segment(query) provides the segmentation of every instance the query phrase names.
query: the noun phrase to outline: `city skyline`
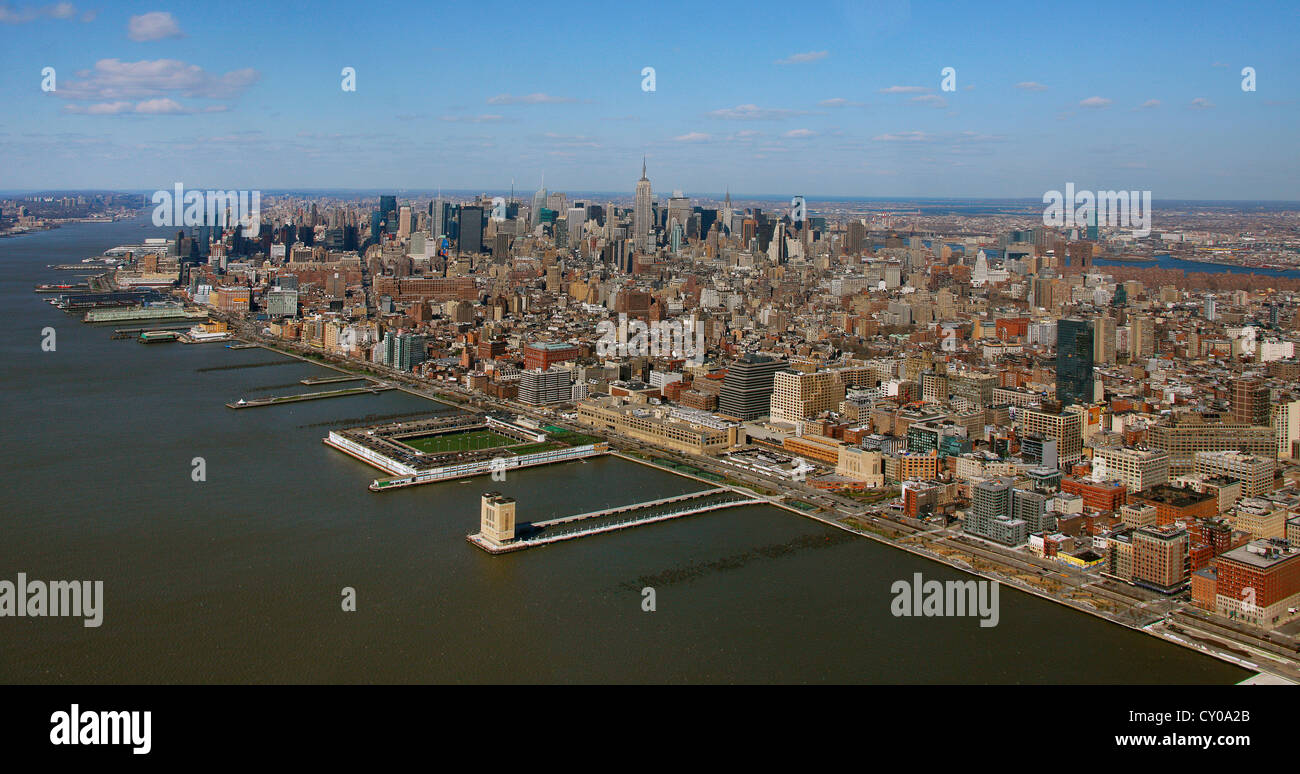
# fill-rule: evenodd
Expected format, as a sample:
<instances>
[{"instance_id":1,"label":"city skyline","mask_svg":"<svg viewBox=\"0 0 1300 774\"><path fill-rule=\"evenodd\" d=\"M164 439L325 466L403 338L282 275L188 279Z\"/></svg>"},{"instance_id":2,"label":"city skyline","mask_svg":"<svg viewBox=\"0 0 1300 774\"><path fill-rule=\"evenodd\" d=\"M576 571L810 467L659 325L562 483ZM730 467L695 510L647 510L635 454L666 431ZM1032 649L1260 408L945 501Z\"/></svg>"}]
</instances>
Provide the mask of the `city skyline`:
<instances>
[{"instance_id":1,"label":"city skyline","mask_svg":"<svg viewBox=\"0 0 1300 774\"><path fill-rule=\"evenodd\" d=\"M1063 37L1060 24L1025 4L991 10L889 2L861 11L844 2L808 7L809 26L773 24L783 5L585 9L569 15L540 15L521 5L436 10L401 5L367 16L327 2L309 16L270 19L249 3L219 9L128 10L0 4L1 62L8 73L0 93L12 109L0 122L0 145L10 165L0 185L6 191L164 188L181 179L220 188L299 189L536 190L545 174L556 190L631 192L642 155L660 191L868 198L1036 198L1071 181L1082 188L1151 190L1156 200L1293 200L1297 161L1284 128L1298 117L1295 65L1282 53L1297 24L1282 4L1224 11L1205 5L1151 5L1148 18ZM1093 9L1100 20L1131 9L1105 2ZM1246 67L1256 72L1256 91L1242 90ZM354 68L356 91L344 91L344 68ZM643 91L645 67L654 67L654 91ZM54 91L42 91L46 67L54 69ZM512 34L501 19L527 26L528 34ZM1205 28L1218 30L1217 40L1201 42ZM1080 40L1078 57L1060 44Z\"/></svg>"}]
</instances>

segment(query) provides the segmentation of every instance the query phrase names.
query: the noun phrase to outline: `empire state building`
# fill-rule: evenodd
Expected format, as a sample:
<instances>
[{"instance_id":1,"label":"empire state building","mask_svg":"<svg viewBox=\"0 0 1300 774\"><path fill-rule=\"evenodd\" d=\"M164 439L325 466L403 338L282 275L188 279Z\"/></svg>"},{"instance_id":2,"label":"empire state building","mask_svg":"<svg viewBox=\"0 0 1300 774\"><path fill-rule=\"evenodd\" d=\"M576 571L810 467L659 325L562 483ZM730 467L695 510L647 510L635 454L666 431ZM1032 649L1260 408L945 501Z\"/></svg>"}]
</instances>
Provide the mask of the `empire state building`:
<instances>
[{"instance_id":1,"label":"empire state building","mask_svg":"<svg viewBox=\"0 0 1300 774\"><path fill-rule=\"evenodd\" d=\"M641 252L649 252L651 245L651 234L653 225L652 212L652 198L651 185L646 175L645 161L643 156L643 173L636 186L633 223L633 232L634 248Z\"/></svg>"}]
</instances>

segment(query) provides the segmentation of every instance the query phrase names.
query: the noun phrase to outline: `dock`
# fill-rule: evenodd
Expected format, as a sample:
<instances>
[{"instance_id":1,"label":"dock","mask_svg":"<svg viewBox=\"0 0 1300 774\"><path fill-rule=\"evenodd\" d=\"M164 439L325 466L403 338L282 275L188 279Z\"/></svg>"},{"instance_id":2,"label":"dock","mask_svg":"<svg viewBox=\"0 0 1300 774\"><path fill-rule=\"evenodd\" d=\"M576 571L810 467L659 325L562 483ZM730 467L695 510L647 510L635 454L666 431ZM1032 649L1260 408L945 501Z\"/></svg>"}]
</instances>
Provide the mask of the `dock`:
<instances>
[{"instance_id":1,"label":"dock","mask_svg":"<svg viewBox=\"0 0 1300 774\"><path fill-rule=\"evenodd\" d=\"M115 329L110 337L113 340L122 339L135 338L142 334L151 332L172 331L182 331L191 327L190 324L172 324L155 326Z\"/></svg>"},{"instance_id":2,"label":"dock","mask_svg":"<svg viewBox=\"0 0 1300 774\"><path fill-rule=\"evenodd\" d=\"M469 542L491 554L502 554L553 543L640 526L733 507L767 504L767 500L746 496L732 489L718 488L519 525L515 539L500 543L495 542L478 533L466 536Z\"/></svg>"},{"instance_id":3,"label":"dock","mask_svg":"<svg viewBox=\"0 0 1300 774\"><path fill-rule=\"evenodd\" d=\"M369 377L354 375L346 375L342 376L323 377L305 378L299 381L304 385L316 385L364 380L375 381Z\"/></svg>"},{"instance_id":4,"label":"dock","mask_svg":"<svg viewBox=\"0 0 1300 774\"><path fill-rule=\"evenodd\" d=\"M397 388L393 385L381 383L360 387L350 388L339 390L292 395L276 396L248 400L242 399L236 402L224 404L229 408L234 409L240 409L278 405L289 403L365 394L376 394Z\"/></svg>"}]
</instances>

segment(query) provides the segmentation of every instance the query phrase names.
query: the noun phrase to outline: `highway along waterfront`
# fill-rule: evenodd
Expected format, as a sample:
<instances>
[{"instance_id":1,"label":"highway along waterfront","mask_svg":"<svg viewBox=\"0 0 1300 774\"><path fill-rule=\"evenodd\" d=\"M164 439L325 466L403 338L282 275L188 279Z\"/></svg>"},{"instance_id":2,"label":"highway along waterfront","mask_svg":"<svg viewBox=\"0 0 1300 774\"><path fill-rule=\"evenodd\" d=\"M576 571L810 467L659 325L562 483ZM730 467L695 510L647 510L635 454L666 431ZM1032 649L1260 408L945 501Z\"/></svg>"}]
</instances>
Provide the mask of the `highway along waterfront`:
<instances>
[{"instance_id":1,"label":"highway along waterfront","mask_svg":"<svg viewBox=\"0 0 1300 774\"><path fill-rule=\"evenodd\" d=\"M467 544L465 536L478 530L480 496L489 489L513 498L533 522L701 491L703 483L613 456L510 471L505 481L477 478L371 493L375 469L320 442L332 430L458 411L398 389L231 412L226 402L322 390L301 381L339 376L336 371L261 349L138 345L55 309L33 291L34 285L72 280L45 266L73 263L113 246L166 234L141 227L141 220L77 225L0 241L0 314L7 334L0 343L0 395L10 452L0 474L0 577L86 578L104 581L103 625L90 629L71 619L0 620L0 681L10 683L153 682L872 682L1233 683L1250 676L1244 669L1005 587L997 626L982 629L977 618L893 617L891 584L920 574L940 582L970 577L950 568L767 505L744 505L494 556ZM357 612L341 612L342 588L356 589ZM42 328L57 330L56 351L41 350ZM641 610L644 587L656 590L656 611ZM193 481L194 458L202 458L206 480ZM276 367L234 367L281 361Z\"/></svg>"}]
</instances>

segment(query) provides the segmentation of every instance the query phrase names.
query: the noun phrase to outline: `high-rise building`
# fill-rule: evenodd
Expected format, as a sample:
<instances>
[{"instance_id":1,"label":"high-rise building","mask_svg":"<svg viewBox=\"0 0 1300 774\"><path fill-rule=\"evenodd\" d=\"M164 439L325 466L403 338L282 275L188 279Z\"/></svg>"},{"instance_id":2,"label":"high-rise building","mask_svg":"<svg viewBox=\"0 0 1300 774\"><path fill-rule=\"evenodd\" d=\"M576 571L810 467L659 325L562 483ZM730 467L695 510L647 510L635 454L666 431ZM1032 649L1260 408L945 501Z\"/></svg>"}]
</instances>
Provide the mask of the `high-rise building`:
<instances>
[{"instance_id":1,"label":"high-rise building","mask_svg":"<svg viewBox=\"0 0 1300 774\"><path fill-rule=\"evenodd\" d=\"M1059 321L1057 327L1057 364L1056 369L1057 399L1066 405L1078 403L1091 403L1094 398L1093 363L1094 351L1094 332L1090 321L1077 318L1064 318Z\"/></svg>"},{"instance_id":2,"label":"high-rise building","mask_svg":"<svg viewBox=\"0 0 1300 774\"><path fill-rule=\"evenodd\" d=\"M1028 408L1018 413L1018 419L1026 435L1035 434L1057 441L1058 462L1064 470L1069 464L1079 461L1082 457L1082 414L1076 411L1065 411Z\"/></svg>"},{"instance_id":3,"label":"high-rise building","mask_svg":"<svg viewBox=\"0 0 1300 774\"><path fill-rule=\"evenodd\" d=\"M520 376L518 398L520 402L530 405L543 405L566 402L572 399L572 374L567 369L554 368L546 370L534 369L520 372Z\"/></svg>"},{"instance_id":4,"label":"high-rise building","mask_svg":"<svg viewBox=\"0 0 1300 774\"><path fill-rule=\"evenodd\" d=\"M1231 384L1230 403L1231 418L1233 422L1252 425L1266 425L1270 423L1270 390L1261 378L1253 377L1241 377L1233 380Z\"/></svg>"},{"instance_id":5,"label":"high-rise building","mask_svg":"<svg viewBox=\"0 0 1300 774\"><path fill-rule=\"evenodd\" d=\"M1144 315L1131 315L1129 322L1131 359L1136 360L1153 356L1156 350L1155 343L1155 324L1153 319Z\"/></svg>"},{"instance_id":6,"label":"high-rise building","mask_svg":"<svg viewBox=\"0 0 1300 774\"><path fill-rule=\"evenodd\" d=\"M465 206L460 209L459 220L459 248L461 253L483 253L483 208L479 206Z\"/></svg>"},{"instance_id":7,"label":"high-rise building","mask_svg":"<svg viewBox=\"0 0 1300 774\"><path fill-rule=\"evenodd\" d=\"M1136 493L1158 485L1167 483L1169 479L1169 454L1166 450L1131 447L1099 447L1094 450L1094 470L1103 469L1106 477L1118 479L1131 492Z\"/></svg>"},{"instance_id":8,"label":"high-rise building","mask_svg":"<svg viewBox=\"0 0 1300 774\"><path fill-rule=\"evenodd\" d=\"M1116 323L1115 318L1107 317L1097 317L1092 320L1094 341L1093 360L1095 365L1111 364L1115 362Z\"/></svg>"},{"instance_id":9,"label":"high-rise building","mask_svg":"<svg viewBox=\"0 0 1300 774\"><path fill-rule=\"evenodd\" d=\"M412 213L410 205L404 205L399 209L398 222L398 235L402 237L409 237L412 230Z\"/></svg>"},{"instance_id":10,"label":"high-rise building","mask_svg":"<svg viewBox=\"0 0 1300 774\"><path fill-rule=\"evenodd\" d=\"M643 157L643 173L636 186L633 219L633 240L635 249L642 252L648 252L653 246L652 232L653 226L652 197L651 185L646 175L646 165Z\"/></svg>"},{"instance_id":11,"label":"high-rise building","mask_svg":"<svg viewBox=\"0 0 1300 774\"><path fill-rule=\"evenodd\" d=\"M1133 581L1138 585L1166 594L1176 593L1187 584L1189 577L1188 551L1190 540L1187 530L1180 525L1171 525L1161 526L1147 526L1136 528L1132 534L1133 556Z\"/></svg>"},{"instance_id":12,"label":"high-rise building","mask_svg":"<svg viewBox=\"0 0 1300 774\"><path fill-rule=\"evenodd\" d=\"M787 366L786 361L760 355L748 355L729 366L719 396L718 413L743 421L755 419L768 413L774 386L775 374Z\"/></svg>"},{"instance_id":13,"label":"high-rise building","mask_svg":"<svg viewBox=\"0 0 1300 774\"><path fill-rule=\"evenodd\" d=\"M541 210L547 207L548 199L548 193L544 185L544 175L542 185L535 193L532 200L530 216L531 216L530 226L535 227L540 223L540 216Z\"/></svg>"},{"instance_id":14,"label":"high-rise building","mask_svg":"<svg viewBox=\"0 0 1300 774\"><path fill-rule=\"evenodd\" d=\"M815 417L822 412L836 409L845 398L846 388L836 373L829 371L806 373L784 370L775 373L770 404L770 415L773 422L787 422L797 424L803 420Z\"/></svg>"},{"instance_id":15,"label":"high-rise building","mask_svg":"<svg viewBox=\"0 0 1300 774\"><path fill-rule=\"evenodd\" d=\"M1012 518L1011 486L1007 481L991 479L978 482L971 489L971 507L962 526L964 532L1009 546L1017 546L1026 542L1028 535L1028 524L1022 519Z\"/></svg>"}]
</instances>

